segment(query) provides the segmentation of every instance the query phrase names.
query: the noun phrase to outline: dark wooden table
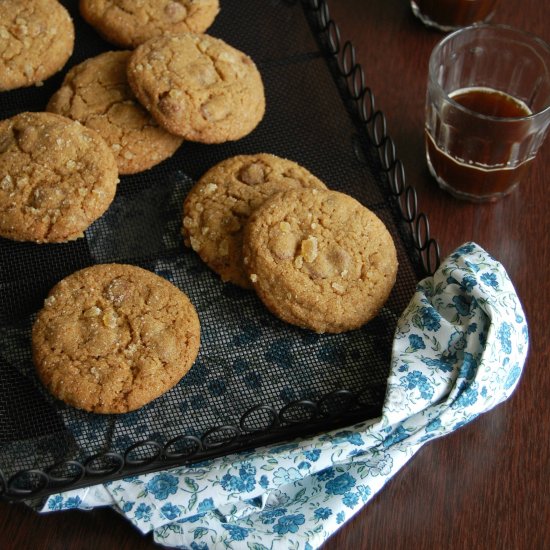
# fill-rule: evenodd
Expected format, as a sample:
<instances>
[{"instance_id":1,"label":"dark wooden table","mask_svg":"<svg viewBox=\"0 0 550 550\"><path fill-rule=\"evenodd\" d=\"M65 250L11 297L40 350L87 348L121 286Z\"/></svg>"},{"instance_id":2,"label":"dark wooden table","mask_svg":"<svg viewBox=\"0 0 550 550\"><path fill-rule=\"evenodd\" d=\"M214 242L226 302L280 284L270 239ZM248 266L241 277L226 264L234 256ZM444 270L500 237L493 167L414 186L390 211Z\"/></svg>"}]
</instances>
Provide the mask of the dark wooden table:
<instances>
[{"instance_id":1,"label":"dark wooden table","mask_svg":"<svg viewBox=\"0 0 550 550\"><path fill-rule=\"evenodd\" d=\"M389 483L383 491L324 545L323 550L358 549L517 549L534 550L550 548L550 339L550 225L547 220L550 204L547 188L550 184L550 138L546 141L529 175L516 192L498 203L478 205L461 202L439 190L426 169L423 145L423 111L428 57L432 48L442 35L426 29L412 16L407 0L328 0L332 16L339 25L343 37L352 41L379 106L387 116L389 132L396 144L399 158L404 162L408 181L418 190L420 209L429 216L432 232L439 242L444 256L468 239L477 242L504 264L515 285L526 310L530 328L531 346L523 378L511 399L451 435L427 445ZM141 549L157 548L150 537L143 537L124 519L108 509L85 512L74 511L38 516L24 506L0 503L0 548L4 550ZM493 21L520 27L550 41L550 0L502 0Z\"/></svg>"}]
</instances>

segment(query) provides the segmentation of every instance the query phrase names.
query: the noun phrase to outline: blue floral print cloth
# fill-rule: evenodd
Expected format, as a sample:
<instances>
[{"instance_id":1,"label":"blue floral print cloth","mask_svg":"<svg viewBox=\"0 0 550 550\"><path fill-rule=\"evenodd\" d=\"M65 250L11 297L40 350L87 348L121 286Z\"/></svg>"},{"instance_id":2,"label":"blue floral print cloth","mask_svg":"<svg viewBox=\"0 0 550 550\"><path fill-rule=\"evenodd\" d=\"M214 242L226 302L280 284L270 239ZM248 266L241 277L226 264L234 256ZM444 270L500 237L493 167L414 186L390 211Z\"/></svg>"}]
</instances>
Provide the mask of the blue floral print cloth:
<instances>
[{"instance_id":1,"label":"blue floral print cloth","mask_svg":"<svg viewBox=\"0 0 550 550\"><path fill-rule=\"evenodd\" d=\"M111 505L144 533L153 531L155 541L166 546L197 550L223 548L236 550L303 549L315 549L365 505L385 484L426 442L454 431L508 398L518 383L528 350L528 333L525 315L511 282L502 266L477 244L469 243L459 248L445 260L435 274L419 283L416 292L397 325L393 346L392 361L383 413L380 418L296 442L263 448L171 470L139 476L48 497L43 511Z\"/></svg>"}]
</instances>

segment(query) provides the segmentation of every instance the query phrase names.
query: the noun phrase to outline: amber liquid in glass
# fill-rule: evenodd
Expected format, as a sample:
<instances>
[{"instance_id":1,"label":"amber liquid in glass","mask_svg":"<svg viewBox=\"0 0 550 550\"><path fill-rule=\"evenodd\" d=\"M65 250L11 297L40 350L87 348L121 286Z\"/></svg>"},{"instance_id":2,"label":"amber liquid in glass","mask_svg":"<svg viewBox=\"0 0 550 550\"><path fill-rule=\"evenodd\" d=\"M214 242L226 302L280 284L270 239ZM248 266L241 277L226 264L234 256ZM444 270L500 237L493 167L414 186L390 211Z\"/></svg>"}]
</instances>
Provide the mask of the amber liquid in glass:
<instances>
[{"instance_id":1,"label":"amber liquid in glass","mask_svg":"<svg viewBox=\"0 0 550 550\"><path fill-rule=\"evenodd\" d=\"M499 91L488 88L472 88L470 89L460 90L449 95L453 100L465 107L473 111L487 116L491 116L503 118L521 118L532 114L530 109L524 103L510 95Z\"/></svg>"},{"instance_id":2,"label":"amber liquid in glass","mask_svg":"<svg viewBox=\"0 0 550 550\"><path fill-rule=\"evenodd\" d=\"M446 152L437 146L429 132L425 132L427 153L431 171L442 186L457 195L482 200L500 197L510 192L528 171L532 158L513 166L508 165L512 154L513 144L501 146L499 140L503 138L497 126L479 118L476 124L480 126L487 125L483 130L487 147L481 147L476 150L476 159L469 158L468 147L465 142L458 139L448 143ZM474 112L489 116L508 119L521 118L532 114L530 110L524 103L509 95L489 88L473 88L460 90L450 95L453 100ZM521 143L525 129L520 125L515 130L513 126L507 129L507 138L513 143ZM462 129L458 120L455 126L460 132L468 133L468 126L472 124L470 120L465 120Z\"/></svg>"}]
</instances>

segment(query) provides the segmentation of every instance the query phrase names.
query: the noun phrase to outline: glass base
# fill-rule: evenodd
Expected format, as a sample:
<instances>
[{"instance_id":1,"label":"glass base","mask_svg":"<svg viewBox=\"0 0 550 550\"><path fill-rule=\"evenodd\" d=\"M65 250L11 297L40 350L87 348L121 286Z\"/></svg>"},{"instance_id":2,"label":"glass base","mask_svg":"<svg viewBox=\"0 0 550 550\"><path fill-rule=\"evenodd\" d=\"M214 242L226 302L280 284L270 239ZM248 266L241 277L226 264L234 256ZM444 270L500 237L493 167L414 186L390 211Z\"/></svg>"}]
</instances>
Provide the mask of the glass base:
<instances>
[{"instance_id":1,"label":"glass base","mask_svg":"<svg viewBox=\"0 0 550 550\"><path fill-rule=\"evenodd\" d=\"M411 0L410 3L413 14L426 26L444 32L449 32L454 31L462 27L472 25L470 24L485 22L489 21L493 16L495 11L494 9L486 16L476 21L467 20L455 25L447 25L439 23L435 21L421 11L415 0Z\"/></svg>"},{"instance_id":2,"label":"glass base","mask_svg":"<svg viewBox=\"0 0 550 550\"><path fill-rule=\"evenodd\" d=\"M430 160L429 155L426 156L429 171L432 176L437 182L439 187L456 198L472 202L495 202L513 192L517 188L518 183L509 188L505 191L500 193L496 193L489 195L476 195L456 190L445 182L442 178L437 175Z\"/></svg>"}]
</instances>

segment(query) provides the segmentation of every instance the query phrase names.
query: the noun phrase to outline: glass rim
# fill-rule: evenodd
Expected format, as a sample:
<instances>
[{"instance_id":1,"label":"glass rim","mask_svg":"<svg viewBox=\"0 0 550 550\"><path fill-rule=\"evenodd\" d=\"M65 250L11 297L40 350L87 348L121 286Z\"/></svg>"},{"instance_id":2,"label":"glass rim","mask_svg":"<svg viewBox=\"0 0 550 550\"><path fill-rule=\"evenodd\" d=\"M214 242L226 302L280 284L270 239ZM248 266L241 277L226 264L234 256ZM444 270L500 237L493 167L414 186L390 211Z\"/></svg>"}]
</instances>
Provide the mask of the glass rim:
<instances>
[{"instance_id":1,"label":"glass rim","mask_svg":"<svg viewBox=\"0 0 550 550\"><path fill-rule=\"evenodd\" d=\"M542 117L550 111L550 98L544 107L528 115L516 117L502 117L483 114L473 110L455 101L443 88L436 78L433 76L435 72L432 66L435 62L435 57L445 45L458 35L466 32L481 31L484 29L501 30L514 33L524 39L526 39L542 48L548 56L548 77L550 81L550 45L544 40L535 34L508 25L482 22L484 23L477 23L457 29L440 40L434 47L430 55L428 66L428 75L430 83L438 88L443 95L446 101L459 110L478 118L498 123L505 123L527 121ZM508 93L501 90L496 90L502 93Z\"/></svg>"}]
</instances>

